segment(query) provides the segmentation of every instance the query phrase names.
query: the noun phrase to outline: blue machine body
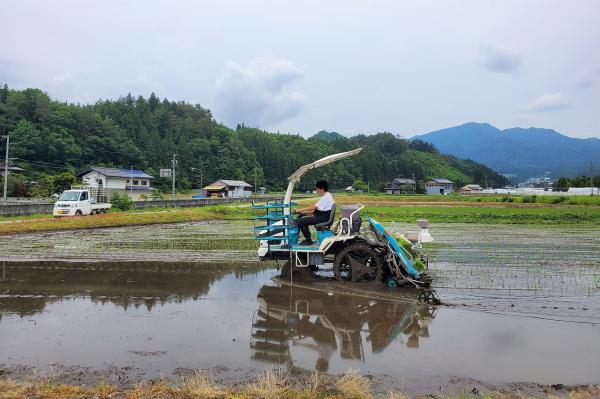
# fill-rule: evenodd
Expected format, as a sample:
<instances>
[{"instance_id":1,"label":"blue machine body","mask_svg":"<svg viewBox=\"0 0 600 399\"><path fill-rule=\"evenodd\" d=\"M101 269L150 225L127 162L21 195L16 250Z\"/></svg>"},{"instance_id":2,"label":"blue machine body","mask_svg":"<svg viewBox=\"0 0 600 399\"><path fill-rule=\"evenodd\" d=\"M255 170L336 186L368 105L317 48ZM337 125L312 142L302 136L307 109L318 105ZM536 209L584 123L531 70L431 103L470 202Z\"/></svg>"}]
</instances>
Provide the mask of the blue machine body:
<instances>
[{"instance_id":1,"label":"blue machine body","mask_svg":"<svg viewBox=\"0 0 600 399\"><path fill-rule=\"evenodd\" d=\"M392 248L398 256L404 268L408 274L412 277L417 279L420 278L420 274L414 267L410 259L406 255L404 251L393 236L389 234L385 228L378 222L371 218L368 219L370 223L389 243Z\"/></svg>"},{"instance_id":2,"label":"blue machine body","mask_svg":"<svg viewBox=\"0 0 600 399\"><path fill-rule=\"evenodd\" d=\"M317 240L320 244L324 240L329 237L333 237L334 235L334 233L332 231L328 230L320 231L322 230L317 230Z\"/></svg>"}]
</instances>

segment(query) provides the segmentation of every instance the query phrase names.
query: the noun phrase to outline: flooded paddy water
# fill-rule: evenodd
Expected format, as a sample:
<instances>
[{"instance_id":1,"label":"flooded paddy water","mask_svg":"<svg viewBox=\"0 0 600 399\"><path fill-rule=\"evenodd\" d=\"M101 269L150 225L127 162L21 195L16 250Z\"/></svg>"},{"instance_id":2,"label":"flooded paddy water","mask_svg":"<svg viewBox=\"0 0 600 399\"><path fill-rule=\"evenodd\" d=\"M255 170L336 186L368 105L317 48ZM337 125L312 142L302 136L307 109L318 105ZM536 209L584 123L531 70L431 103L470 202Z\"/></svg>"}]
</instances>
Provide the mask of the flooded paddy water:
<instances>
[{"instance_id":1,"label":"flooded paddy water","mask_svg":"<svg viewBox=\"0 0 600 399\"><path fill-rule=\"evenodd\" d=\"M125 385L160 377L173 379L202 368L218 381L231 384L253 378L267 366L298 372L315 370L335 374L354 369L369 375L382 390L396 388L409 393L454 392L467 389L505 386L536 391L538 384L600 384L600 231L576 227L485 226L448 224L432 226L430 230L436 241L429 248L434 285L447 306L433 307L418 303L412 290L397 289L392 300L345 294L325 281L292 286L272 281L277 272L273 265L260 265L255 259L246 222L211 222L84 231L31 234L0 238L0 376L22 380L47 376L63 382L93 384L100 380Z\"/></svg>"}]
</instances>

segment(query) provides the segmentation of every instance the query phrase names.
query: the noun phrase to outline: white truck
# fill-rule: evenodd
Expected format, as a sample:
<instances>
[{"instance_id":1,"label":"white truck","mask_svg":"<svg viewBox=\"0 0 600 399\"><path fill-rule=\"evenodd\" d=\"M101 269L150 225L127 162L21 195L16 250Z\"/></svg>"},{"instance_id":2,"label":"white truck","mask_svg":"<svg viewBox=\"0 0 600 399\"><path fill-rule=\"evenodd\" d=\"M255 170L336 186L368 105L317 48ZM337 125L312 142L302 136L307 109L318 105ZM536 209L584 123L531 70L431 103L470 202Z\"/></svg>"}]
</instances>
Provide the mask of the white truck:
<instances>
[{"instance_id":1,"label":"white truck","mask_svg":"<svg viewBox=\"0 0 600 399\"><path fill-rule=\"evenodd\" d=\"M112 204L107 202L101 202L98 200L102 200L106 201L107 195L99 195L99 189L91 188L72 188L72 189L64 191L54 205L53 212L53 216L78 216L105 213L112 207Z\"/></svg>"}]
</instances>

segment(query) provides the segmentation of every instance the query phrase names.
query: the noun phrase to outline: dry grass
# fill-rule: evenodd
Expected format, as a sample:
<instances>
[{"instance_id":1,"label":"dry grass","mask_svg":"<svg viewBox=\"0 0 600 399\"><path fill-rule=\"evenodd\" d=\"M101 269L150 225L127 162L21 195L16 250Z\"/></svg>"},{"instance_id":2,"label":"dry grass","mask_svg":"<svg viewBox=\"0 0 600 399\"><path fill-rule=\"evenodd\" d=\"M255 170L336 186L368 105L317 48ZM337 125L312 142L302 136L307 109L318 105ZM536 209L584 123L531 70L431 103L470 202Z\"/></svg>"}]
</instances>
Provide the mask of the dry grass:
<instances>
[{"instance_id":1,"label":"dry grass","mask_svg":"<svg viewBox=\"0 0 600 399\"><path fill-rule=\"evenodd\" d=\"M196 397L209 398L218 398L225 397L227 393L226 389L215 383L213 379L203 372L198 371L192 376L184 379L182 386L181 385L182 390L187 391Z\"/></svg>"},{"instance_id":2,"label":"dry grass","mask_svg":"<svg viewBox=\"0 0 600 399\"><path fill-rule=\"evenodd\" d=\"M409 396L405 395L404 393L396 392L388 392L387 396L384 398L389 399L409 399Z\"/></svg>"},{"instance_id":3,"label":"dry grass","mask_svg":"<svg viewBox=\"0 0 600 399\"><path fill-rule=\"evenodd\" d=\"M269 399L273 398L298 399L318 398L323 399L362 399L373 398L369 380L353 370L333 381L316 373L310 376L300 384L280 371L267 369L257 380L238 389L221 387L204 373L199 373L184 379L180 385L170 385L164 380L154 383L141 383L129 389L120 389L111 385L101 384L93 388L47 383L27 384L6 380L0 380L0 399L163 399ZM552 385L547 387L546 397L567 397L571 399L584 399L600 397L600 384L587 386L556 388ZM525 399L532 397L519 391L514 392L488 392L476 397L494 399ZM375 396L384 399L408 399L404 393L395 391ZM455 395L426 395L425 397L453 399L462 399L476 396L466 393Z\"/></svg>"},{"instance_id":4,"label":"dry grass","mask_svg":"<svg viewBox=\"0 0 600 399\"><path fill-rule=\"evenodd\" d=\"M280 370L275 370L268 368L261 374L257 380L247 385L246 390L253 398L268 399L276 399L282 397L287 389L286 384L286 378Z\"/></svg>"},{"instance_id":5,"label":"dry grass","mask_svg":"<svg viewBox=\"0 0 600 399\"><path fill-rule=\"evenodd\" d=\"M18 384L9 380L0 381L0 399L17 398L25 397L28 389L28 385Z\"/></svg>"},{"instance_id":6,"label":"dry grass","mask_svg":"<svg viewBox=\"0 0 600 399\"><path fill-rule=\"evenodd\" d=\"M115 387L104 385L100 385L95 388L87 388L76 386L60 384L53 384L45 383L34 385L20 384L10 381L0 381L0 399L28 399L32 398L39 399L63 399L82 398L113 399L118 391Z\"/></svg>"},{"instance_id":7,"label":"dry grass","mask_svg":"<svg viewBox=\"0 0 600 399\"><path fill-rule=\"evenodd\" d=\"M303 387L303 391L310 397L317 397L320 392L324 390L323 382L319 373L316 370L306 382Z\"/></svg>"},{"instance_id":8,"label":"dry grass","mask_svg":"<svg viewBox=\"0 0 600 399\"><path fill-rule=\"evenodd\" d=\"M372 394L370 392L370 381L366 377L359 375L357 371L353 370L349 370L346 374L339 379L335 384L336 388L340 391L345 398L364 399L372 398Z\"/></svg>"}]
</instances>

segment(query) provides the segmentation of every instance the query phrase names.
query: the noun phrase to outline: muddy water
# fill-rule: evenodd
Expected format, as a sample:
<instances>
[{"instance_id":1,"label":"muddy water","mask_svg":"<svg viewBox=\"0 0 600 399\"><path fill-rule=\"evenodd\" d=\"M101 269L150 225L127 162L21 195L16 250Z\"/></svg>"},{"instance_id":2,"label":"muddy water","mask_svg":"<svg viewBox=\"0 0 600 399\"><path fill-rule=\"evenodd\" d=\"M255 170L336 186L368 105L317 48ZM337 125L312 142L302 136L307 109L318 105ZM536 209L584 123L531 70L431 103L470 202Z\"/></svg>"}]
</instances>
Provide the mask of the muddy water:
<instances>
[{"instance_id":1,"label":"muddy water","mask_svg":"<svg viewBox=\"0 0 600 399\"><path fill-rule=\"evenodd\" d=\"M180 263L33 263L5 263L0 287L0 374L19 379L31 376L57 376L64 381L95 384L98 378L114 383L133 383L137 380L162 376L169 378L201 368L208 369L220 381L229 383L253 377L266 366L340 373L352 368L373 375L385 384L411 392L430 392L457 379L466 378L491 383L526 381L545 384L553 383L574 384L600 382L600 343L599 313L593 314L584 322L558 321L512 314L493 314L454 307L430 307L416 303L410 290L399 294L395 301L378 300L346 295L322 282L303 288L280 285L271 280L276 271L249 264L211 265Z\"/></svg>"},{"instance_id":2,"label":"muddy water","mask_svg":"<svg viewBox=\"0 0 600 399\"><path fill-rule=\"evenodd\" d=\"M436 224L429 228L436 241L426 247L438 295L450 306L432 308L417 304L410 292L392 300L343 295L344 290L321 281L307 288L280 286L271 279L277 272L256 262L253 242L248 239L248 222L210 222L29 234L0 238L0 375L18 379L49 375L66 382L95 384L99 379L123 385L161 376L172 378L199 368L208 369L218 380L229 383L253 377L269 365L288 369L340 373L352 368L371 374L386 388L398 388L411 393L430 392L451 387L469 388L475 382L499 384L524 381L546 384L600 383L600 241L600 229L575 226L557 227ZM400 230L414 227L400 224Z\"/></svg>"}]
</instances>

